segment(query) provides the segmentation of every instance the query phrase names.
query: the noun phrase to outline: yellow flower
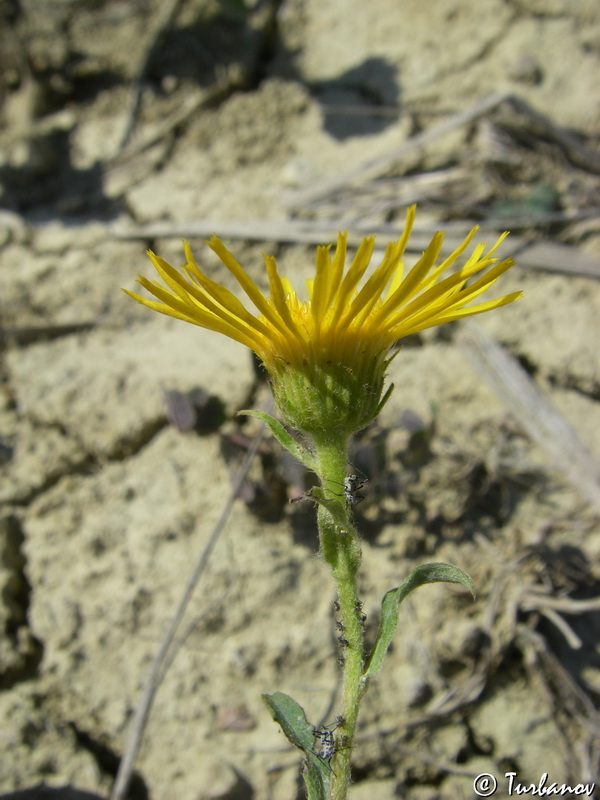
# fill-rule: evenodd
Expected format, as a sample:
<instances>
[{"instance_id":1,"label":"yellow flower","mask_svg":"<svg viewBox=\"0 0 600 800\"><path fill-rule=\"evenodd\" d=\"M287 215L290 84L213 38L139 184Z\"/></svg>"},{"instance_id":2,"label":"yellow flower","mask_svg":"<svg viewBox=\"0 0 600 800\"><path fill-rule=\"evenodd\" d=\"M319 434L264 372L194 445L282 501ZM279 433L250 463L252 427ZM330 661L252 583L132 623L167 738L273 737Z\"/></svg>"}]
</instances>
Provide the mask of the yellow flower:
<instances>
[{"instance_id":1,"label":"yellow flower","mask_svg":"<svg viewBox=\"0 0 600 800\"><path fill-rule=\"evenodd\" d=\"M188 242L184 242L186 263L177 269L152 252L148 254L165 285L140 275L138 282L158 300L151 300L124 289L128 295L152 309L227 335L252 349L266 365L277 389L290 373L304 377L307 386L319 386L332 398L332 411L345 403L357 403L356 391L372 395L367 416L373 417L382 403L381 395L387 357L393 342L424 329L502 306L520 297L520 291L469 306L465 305L480 296L514 263L510 257L500 261L493 255L507 234L503 234L488 251L480 243L457 271L450 269L467 248L477 230L476 226L449 256L437 264L445 234L438 231L414 266L405 275L403 257L414 221L416 208L408 208L405 229L400 239L387 245L382 262L361 285L374 251L375 236L363 238L350 265L346 270L347 234L339 234L333 256L328 245L317 247L315 277L308 282L308 301L301 300L288 280L279 274L274 257L264 255L270 291L267 298L216 235L207 243L237 280L259 313L251 313L234 294L208 277L196 264ZM352 376L354 398L340 399L338 389L348 376Z\"/></svg>"}]
</instances>

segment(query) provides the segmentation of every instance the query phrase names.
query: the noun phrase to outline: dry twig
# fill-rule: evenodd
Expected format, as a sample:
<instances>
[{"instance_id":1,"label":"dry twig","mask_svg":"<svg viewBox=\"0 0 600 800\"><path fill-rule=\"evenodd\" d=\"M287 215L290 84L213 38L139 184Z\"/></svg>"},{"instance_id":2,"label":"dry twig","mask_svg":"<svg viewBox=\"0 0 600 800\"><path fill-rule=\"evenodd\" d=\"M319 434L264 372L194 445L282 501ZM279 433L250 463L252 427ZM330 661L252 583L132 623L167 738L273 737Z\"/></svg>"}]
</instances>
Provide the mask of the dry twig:
<instances>
[{"instance_id":1,"label":"dry twig","mask_svg":"<svg viewBox=\"0 0 600 800\"><path fill-rule=\"evenodd\" d=\"M403 157L426 145L449 132L465 125L494 109L511 97L509 92L501 92L489 96L478 102L468 109L460 112L437 125L420 133L384 155L370 160L337 174L335 177L325 179L307 189L296 192L284 201L284 205L288 210L293 211L310 204L355 181L368 179L382 174Z\"/></svg>"},{"instance_id":2,"label":"dry twig","mask_svg":"<svg viewBox=\"0 0 600 800\"><path fill-rule=\"evenodd\" d=\"M468 358L497 395L507 406L531 438L550 458L553 467L564 475L571 485L600 513L600 465L584 445L565 418L559 413L516 361L475 323L464 324L459 337L459 341Z\"/></svg>"},{"instance_id":3,"label":"dry twig","mask_svg":"<svg viewBox=\"0 0 600 800\"><path fill-rule=\"evenodd\" d=\"M245 479L252 461L261 443L264 433L264 425L255 438L247 453L236 482L191 575L179 605L169 624L164 637L154 658L143 688L142 695L134 713L125 750L109 800L124 800L130 781L136 756L138 752L154 698L166 671L165 665L171 664L173 657L173 644L177 630L184 616L192 596L207 565L211 554L228 518L235 500Z\"/></svg>"},{"instance_id":4,"label":"dry twig","mask_svg":"<svg viewBox=\"0 0 600 800\"><path fill-rule=\"evenodd\" d=\"M370 160L344 171L331 178L327 178L306 189L296 191L284 200L284 207L293 212L306 207L357 181L376 177L382 175L404 157L416 151L452 131L469 124L505 103L509 103L514 110L526 116L551 139L560 145L569 156L574 158L589 170L596 172L600 171L600 157L588 149L572 134L551 122L548 118L534 109L525 101L508 92L501 92L490 95L467 109L456 113L448 119L414 136L384 155Z\"/></svg>"},{"instance_id":5,"label":"dry twig","mask_svg":"<svg viewBox=\"0 0 600 800\"><path fill-rule=\"evenodd\" d=\"M357 244L362 235L377 233L379 245L401 237L402 229L396 225L367 223L358 223L354 220L339 220L335 221L290 219L286 220L239 220L219 221L206 219L187 223L155 223L134 227L112 227L112 234L120 239L205 238L218 231L220 237L253 241L265 241L319 244L326 241L334 242L339 230L348 229L350 244ZM510 236L503 245L502 255L514 255L521 267L588 277L600 278L600 263L598 259L574 247L554 242L531 240L526 237ZM407 246L407 251L420 252L429 245L434 229L431 225L415 227ZM442 252L447 255L464 240L464 233L456 233L452 227L445 237ZM434 227L437 231L442 225Z\"/></svg>"},{"instance_id":6,"label":"dry twig","mask_svg":"<svg viewBox=\"0 0 600 800\"><path fill-rule=\"evenodd\" d=\"M167 4L157 3L156 19L154 25L150 29L147 42L143 50L142 58L132 85L130 101L125 128L121 141L119 150L122 151L128 143L135 127L139 113L143 88L143 83L151 61L156 53L158 47L171 27L185 0L169 0Z\"/></svg>"}]
</instances>

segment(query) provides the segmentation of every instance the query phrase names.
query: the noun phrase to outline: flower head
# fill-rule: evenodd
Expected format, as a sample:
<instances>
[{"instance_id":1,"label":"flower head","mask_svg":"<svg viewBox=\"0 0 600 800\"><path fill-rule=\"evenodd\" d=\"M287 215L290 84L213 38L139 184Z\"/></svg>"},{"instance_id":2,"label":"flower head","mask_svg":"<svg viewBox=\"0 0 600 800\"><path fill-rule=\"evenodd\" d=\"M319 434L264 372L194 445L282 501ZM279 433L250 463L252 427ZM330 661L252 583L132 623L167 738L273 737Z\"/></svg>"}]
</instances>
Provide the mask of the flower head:
<instances>
[{"instance_id":1,"label":"flower head","mask_svg":"<svg viewBox=\"0 0 600 800\"><path fill-rule=\"evenodd\" d=\"M519 292L467 306L490 287L514 262L509 257L501 261L493 255L507 234L505 232L487 252L485 244L478 244L457 271L450 270L476 234L477 226L449 256L437 264L445 234L438 231L414 266L405 274L403 256L415 218L415 206L408 208L405 229L400 239L387 245L382 262L363 283L375 246L375 236L363 238L350 264L346 269L347 235L339 234L333 256L329 245L316 248L316 276L308 282L308 301L301 300L288 280L279 274L274 257L264 256L270 291L267 298L216 235L208 243L240 285L259 313L251 313L234 294L205 275L195 262L188 242L184 242L185 264L176 268L152 252L148 254L165 285L141 276L137 281L157 299L151 300L126 290L127 294L150 308L226 335L250 347L264 363L272 377L277 402L291 423L307 431L322 424L323 408L314 409L312 422L301 424L289 406L303 405L300 397L285 397L312 390L329 399L326 424L339 423L340 408L352 417L350 427L356 431L374 417L383 403L383 382L389 350L395 341L424 329L496 308L517 299Z\"/></svg>"}]
</instances>

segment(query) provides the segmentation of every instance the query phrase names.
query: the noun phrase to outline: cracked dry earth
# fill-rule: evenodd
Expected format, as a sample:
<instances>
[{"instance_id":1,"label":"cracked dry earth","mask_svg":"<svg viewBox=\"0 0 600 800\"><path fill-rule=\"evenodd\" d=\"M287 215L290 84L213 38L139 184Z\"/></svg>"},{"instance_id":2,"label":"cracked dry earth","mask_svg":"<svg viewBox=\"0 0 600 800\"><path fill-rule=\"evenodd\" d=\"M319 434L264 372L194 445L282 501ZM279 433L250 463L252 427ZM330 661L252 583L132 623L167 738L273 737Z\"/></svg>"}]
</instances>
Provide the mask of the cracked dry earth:
<instances>
[{"instance_id":1,"label":"cracked dry earth","mask_svg":"<svg viewBox=\"0 0 600 800\"><path fill-rule=\"evenodd\" d=\"M127 157L118 148L129 117L131 92L160 13L159 2L6 2L0 4L2 77L0 268L2 335L0 423L0 798L109 796L146 673L195 563L229 495L232 478L258 427L235 412L268 403L268 391L242 346L135 306L118 291L148 266L143 251L149 245L176 264L182 256L178 235L124 239L118 231L154 221L175 225L208 218L216 231L230 220L284 220L286 194L388 152L413 134L495 92L510 90L597 149L599 111L600 11L594 2L555 0L402 2L398 0L250 3L245 12L225 2L182 1L163 36L157 37L143 75L141 103ZM406 600L393 649L364 702L350 800L471 798L476 775L515 772L523 782L537 782L545 771L560 784L597 781L600 761L600 534L597 511L535 444L469 363L452 327L410 340L390 368L395 391L376 426L359 438L351 461L370 477L356 516L365 536L362 588L369 637L375 637L380 599L418 563L445 559L469 571L480 590L476 602L449 586L428 586ZM161 684L136 764L129 796L134 800L290 800L300 798L299 760L262 705L261 693L281 690L297 698L315 723L334 719L339 678L332 590L318 555L311 504L286 502L302 493L305 479L266 437L190 606L180 649ZM517 358L593 453L600 453L598 278L514 268L497 291L525 290L524 299L478 323ZM559 194L600 206L598 177L555 153L547 140L541 152L475 180L478 204L514 172L533 186L540 157L553 162L544 174ZM500 125L459 128L396 166L395 177L468 164L474 175L482 176L479 143ZM257 282L264 282L260 249L273 253L297 285L311 270L312 246L227 240ZM593 217L544 229L543 235L600 259L600 228ZM212 276L234 288L196 236L192 245ZM357 221L398 223L402 215L372 205ZM420 220L444 219L444 202L424 195ZM453 194L448 219L469 218L467 197Z\"/></svg>"}]
</instances>

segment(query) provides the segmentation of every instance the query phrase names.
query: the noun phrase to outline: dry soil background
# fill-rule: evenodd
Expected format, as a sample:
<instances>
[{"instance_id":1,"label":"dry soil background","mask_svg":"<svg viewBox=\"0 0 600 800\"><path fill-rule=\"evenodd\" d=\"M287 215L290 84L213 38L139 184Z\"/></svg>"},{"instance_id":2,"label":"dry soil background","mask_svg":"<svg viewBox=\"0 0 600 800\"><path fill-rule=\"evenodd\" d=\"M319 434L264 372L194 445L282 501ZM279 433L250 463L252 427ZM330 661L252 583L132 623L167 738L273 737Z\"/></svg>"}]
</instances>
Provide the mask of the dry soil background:
<instances>
[{"instance_id":1,"label":"dry soil background","mask_svg":"<svg viewBox=\"0 0 600 800\"><path fill-rule=\"evenodd\" d=\"M231 220L285 220L288 193L388 152L415 133L499 91L511 91L597 152L600 111L600 8L595 0L369 0L290 0L252 3L138 0L4 0L0 4L2 85L0 267L3 356L0 420L0 792L68 784L108 797L143 679L185 584L230 491L231 474L257 426L233 419L238 409L266 402L267 392L242 346L138 307L118 291L145 270L147 245L179 263L178 236L123 239L118 232L135 225L210 220L216 233ZM363 591L368 630L374 633L381 596L419 562L448 559L469 571L481 590L476 604L451 587L427 587L406 602L396 645L364 704L351 798L470 798L474 775L515 771L521 780L589 781L598 779L600 668L600 533L595 512L534 445L466 360L452 329L417 338L392 364L395 393L376 427L363 438L353 458L372 476L358 518L365 532ZM314 722L333 719L338 677L332 589L316 552L311 509L286 502L302 482L267 438L212 557L188 615L188 635L162 683L137 763L130 796L136 800L289 800L299 797L298 760L262 706L261 693L279 689L299 699ZM480 323L519 359L591 449L600 453L597 279L515 268L498 291L524 288L526 298ZM492 128L483 125L462 127L388 173L394 178L459 165L480 169L476 149ZM598 176L555 152L547 141L558 211L576 196L584 207L600 206ZM298 243L227 241L263 284L260 249L276 253L284 270L298 282L311 270L312 249ZM201 430L180 431L166 416L165 391L189 392L198 386L221 401L225 418L200 407ZM544 229L546 235L600 258L600 229L594 218ZM422 219L472 219L473 201L459 193L424 204ZM192 244L213 275L232 286L197 237ZM355 221L398 221L402 215L373 207ZM531 191L538 180L523 159L512 165ZM142 88L139 110L132 116L132 91ZM129 120L136 121L127 147L120 148Z\"/></svg>"}]
</instances>

